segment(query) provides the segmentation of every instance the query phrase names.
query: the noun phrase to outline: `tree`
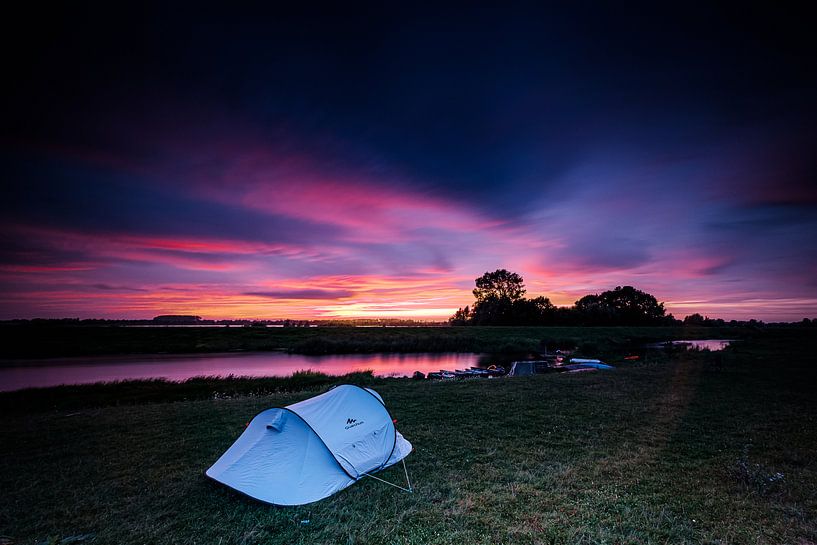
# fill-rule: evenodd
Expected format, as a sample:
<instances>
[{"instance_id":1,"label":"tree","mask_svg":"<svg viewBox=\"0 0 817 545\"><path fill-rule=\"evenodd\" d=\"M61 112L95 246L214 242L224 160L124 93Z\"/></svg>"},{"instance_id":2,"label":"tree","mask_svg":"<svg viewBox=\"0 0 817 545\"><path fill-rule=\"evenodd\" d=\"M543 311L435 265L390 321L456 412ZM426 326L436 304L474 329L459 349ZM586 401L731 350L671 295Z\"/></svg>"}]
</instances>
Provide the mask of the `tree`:
<instances>
[{"instance_id":1,"label":"tree","mask_svg":"<svg viewBox=\"0 0 817 545\"><path fill-rule=\"evenodd\" d=\"M493 272L487 272L483 275L475 280L476 287L472 292L478 303L494 298L501 301L508 301L512 302L520 300L526 292L522 277L516 273L512 273L504 269L499 269Z\"/></svg>"},{"instance_id":2,"label":"tree","mask_svg":"<svg viewBox=\"0 0 817 545\"><path fill-rule=\"evenodd\" d=\"M475 280L476 287L473 291L476 301L471 308L459 309L448 321L453 325L546 325L556 323L556 308L548 298L542 296L531 299L524 298L526 290L521 276L503 269L499 269L493 272L488 272Z\"/></svg>"},{"instance_id":3,"label":"tree","mask_svg":"<svg viewBox=\"0 0 817 545\"><path fill-rule=\"evenodd\" d=\"M499 269L493 272L487 272L475 280L476 288L472 291L476 301L472 307L469 323L476 325L514 325L520 323L517 314L526 301L523 297L525 293L525 287L521 276L503 269Z\"/></svg>"},{"instance_id":4,"label":"tree","mask_svg":"<svg viewBox=\"0 0 817 545\"><path fill-rule=\"evenodd\" d=\"M549 299L543 296L541 296L531 299L522 298L513 303L513 319L515 325L553 325L555 321L556 308Z\"/></svg>"},{"instance_id":5,"label":"tree","mask_svg":"<svg viewBox=\"0 0 817 545\"><path fill-rule=\"evenodd\" d=\"M466 307L458 309L453 316L449 318L450 325L466 325L470 322L471 318L471 312L468 305Z\"/></svg>"},{"instance_id":6,"label":"tree","mask_svg":"<svg viewBox=\"0 0 817 545\"><path fill-rule=\"evenodd\" d=\"M710 326L721 327L726 325L724 319L712 319L707 316L703 316L698 313L694 313L685 317L683 321L683 325L700 326Z\"/></svg>"},{"instance_id":7,"label":"tree","mask_svg":"<svg viewBox=\"0 0 817 545\"><path fill-rule=\"evenodd\" d=\"M664 306L654 296L630 286L619 287L602 293L584 296L571 307L556 307L544 296L528 299L524 297L526 290L521 276L503 269L487 272L475 280L476 287L472 292L477 301L470 307L461 308L448 320L451 325L662 325L680 324L671 314L667 315ZM704 319L707 326L709 321Z\"/></svg>"},{"instance_id":8,"label":"tree","mask_svg":"<svg viewBox=\"0 0 817 545\"><path fill-rule=\"evenodd\" d=\"M579 321L585 325L606 325L610 324L614 321L613 310L602 300L601 296L597 294L587 295L576 301L573 307Z\"/></svg>"},{"instance_id":9,"label":"tree","mask_svg":"<svg viewBox=\"0 0 817 545\"><path fill-rule=\"evenodd\" d=\"M700 326L705 325L706 319L705 317L698 313L694 313L685 317L683 321L684 325L693 325Z\"/></svg>"},{"instance_id":10,"label":"tree","mask_svg":"<svg viewBox=\"0 0 817 545\"><path fill-rule=\"evenodd\" d=\"M471 323L475 325L515 325L514 312L514 306L515 302L507 298L501 298L494 296L490 296L482 300L475 302L472 308Z\"/></svg>"},{"instance_id":11,"label":"tree","mask_svg":"<svg viewBox=\"0 0 817 545\"><path fill-rule=\"evenodd\" d=\"M620 287L595 295L587 295L576 302L574 307L581 317L581 321L587 325L658 325L666 322L670 319L666 314L663 303L659 303L655 297L645 292L638 290L631 286Z\"/></svg>"}]
</instances>

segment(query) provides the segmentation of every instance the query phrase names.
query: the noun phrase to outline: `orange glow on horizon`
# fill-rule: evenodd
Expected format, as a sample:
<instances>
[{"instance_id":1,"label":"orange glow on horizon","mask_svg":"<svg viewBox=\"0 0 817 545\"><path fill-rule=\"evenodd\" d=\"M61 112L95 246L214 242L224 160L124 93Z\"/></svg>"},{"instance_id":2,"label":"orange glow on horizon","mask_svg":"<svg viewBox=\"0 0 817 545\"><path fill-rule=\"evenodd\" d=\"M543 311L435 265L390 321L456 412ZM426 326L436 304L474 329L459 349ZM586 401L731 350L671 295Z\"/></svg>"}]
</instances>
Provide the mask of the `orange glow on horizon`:
<instances>
[{"instance_id":1,"label":"orange glow on horizon","mask_svg":"<svg viewBox=\"0 0 817 545\"><path fill-rule=\"evenodd\" d=\"M606 268L550 257L548 252L560 250L560 242L537 240L531 234L500 226L475 239L462 239L491 254L490 260L476 252L459 251L459 242L446 248L450 252L434 262L425 256L413 268L362 260L353 246L281 243L206 237L142 236L61 231L36 226L16 225L6 231L12 236L50 242L56 248L73 250L66 259L51 263L23 262L0 265L0 280L16 289L6 291L0 299L4 319L45 317L120 318L149 318L161 314L192 314L211 319L284 319L404 318L445 321L459 308L472 304L474 279L482 272L496 268L498 263L521 274L526 282L528 297L547 296L556 306L569 306L582 296L630 284L655 295L677 319L696 312L715 318L742 319L782 316L814 317L817 299L775 296L770 292L743 290L726 294L722 284L714 282L715 272L730 265L729 257L698 255L692 250L667 250L650 261L627 268ZM339 263L338 270L406 270L405 274L297 274L302 271L331 270ZM277 270L279 265L293 265L293 270Z\"/></svg>"}]
</instances>

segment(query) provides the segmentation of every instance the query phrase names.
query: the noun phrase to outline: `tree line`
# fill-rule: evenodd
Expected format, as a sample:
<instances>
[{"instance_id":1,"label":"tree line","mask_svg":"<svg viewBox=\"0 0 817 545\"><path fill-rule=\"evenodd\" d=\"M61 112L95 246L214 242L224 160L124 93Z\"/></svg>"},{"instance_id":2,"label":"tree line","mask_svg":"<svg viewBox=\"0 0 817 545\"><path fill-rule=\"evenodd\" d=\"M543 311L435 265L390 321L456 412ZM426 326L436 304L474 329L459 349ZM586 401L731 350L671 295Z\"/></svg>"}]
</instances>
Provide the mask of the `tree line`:
<instances>
[{"instance_id":1,"label":"tree line","mask_svg":"<svg viewBox=\"0 0 817 545\"><path fill-rule=\"evenodd\" d=\"M675 325L679 323L654 296L630 286L617 287L599 294L586 295L569 307L557 307L546 297L527 298L523 278L518 274L502 269L487 273L475 280L476 286L473 292L476 301L471 305L458 309L449 320L450 325L507 325L576 326L638 326Z\"/></svg>"}]
</instances>

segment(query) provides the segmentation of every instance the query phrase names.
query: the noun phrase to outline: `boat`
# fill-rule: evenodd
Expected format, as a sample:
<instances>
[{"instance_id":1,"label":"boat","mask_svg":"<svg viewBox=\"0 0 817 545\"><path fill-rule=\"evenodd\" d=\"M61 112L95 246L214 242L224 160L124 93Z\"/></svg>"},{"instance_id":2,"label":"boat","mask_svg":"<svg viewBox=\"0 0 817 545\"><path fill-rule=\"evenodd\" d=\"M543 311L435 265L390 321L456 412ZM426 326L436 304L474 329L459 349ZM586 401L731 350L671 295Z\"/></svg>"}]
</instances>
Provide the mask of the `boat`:
<instances>
[{"instance_id":1,"label":"boat","mask_svg":"<svg viewBox=\"0 0 817 545\"><path fill-rule=\"evenodd\" d=\"M504 367L500 366L492 365L487 368L471 367L467 369L458 369L454 371L444 370L437 372L430 372L427 376L428 379L445 379L445 380L457 378L457 379L474 378L492 378L506 375Z\"/></svg>"},{"instance_id":2,"label":"boat","mask_svg":"<svg viewBox=\"0 0 817 545\"><path fill-rule=\"evenodd\" d=\"M441 370L438 372L431 372L427 374L427 379L445 380L449 380L455 378L455 375L449 371L445 370Z\"/></svg>"},{"instance_id":3,"label":"boat","mask_svg":"<svg viewBox=\"0 0 817 545\"><path fill-rule=\"evenodd\" d=\"M575 358L571 358L569 363L580 364L598 364L602 363L602 361L598 359Z\"/></svg>"},{"instance_id":4,"label":"boat","mask_svg":"<svg viewBox=\"0 0 817 545\"><path fill-rule=\"evenodd\" d=\"M581 372L601 370L610 370L615 369L614 367L600 362L587 362L585 363L573 363L561 366L561 370L562 369L567 372Z\"/></svg>"}]
</instances>

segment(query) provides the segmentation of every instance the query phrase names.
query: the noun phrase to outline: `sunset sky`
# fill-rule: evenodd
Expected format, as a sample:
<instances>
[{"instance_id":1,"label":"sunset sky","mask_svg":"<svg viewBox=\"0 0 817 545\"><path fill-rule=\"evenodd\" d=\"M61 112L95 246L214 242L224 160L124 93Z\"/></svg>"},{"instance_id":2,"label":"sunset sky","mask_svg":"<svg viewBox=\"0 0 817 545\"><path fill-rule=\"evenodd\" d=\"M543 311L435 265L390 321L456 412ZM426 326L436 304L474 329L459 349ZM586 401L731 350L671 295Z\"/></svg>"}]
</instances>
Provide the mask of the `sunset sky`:
<instances>
[{"instance_id":1,"label":"sunset sky","mask_svg":"<svg viewBox=\"0 0 817 545\"><path fill-rule=\"evenodd\" d=\"M546 295L558 306L619 285L632 285L655 295L678 318L693 312L729 319L797 320L817 317L817 79L810 18L793 12L721 12L703 6L687 13L576 7L537 10L405 12L343 8L290 13L277 6L268 12L227 13L203 10L84 11L72 2L50 11L16 15L17 37L4 36L3 197L0 202L0 319L44 317L149 318L158 314L195 314L208 318L309 318L374 317L444 319L471 301L475 277L503 267L523 275L530 295Z\"/></svg>"}]
</instances>

